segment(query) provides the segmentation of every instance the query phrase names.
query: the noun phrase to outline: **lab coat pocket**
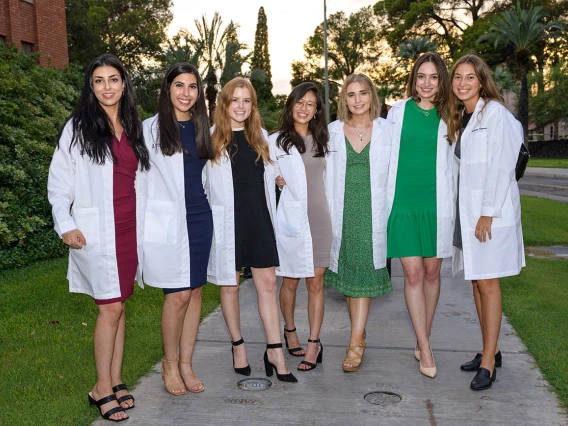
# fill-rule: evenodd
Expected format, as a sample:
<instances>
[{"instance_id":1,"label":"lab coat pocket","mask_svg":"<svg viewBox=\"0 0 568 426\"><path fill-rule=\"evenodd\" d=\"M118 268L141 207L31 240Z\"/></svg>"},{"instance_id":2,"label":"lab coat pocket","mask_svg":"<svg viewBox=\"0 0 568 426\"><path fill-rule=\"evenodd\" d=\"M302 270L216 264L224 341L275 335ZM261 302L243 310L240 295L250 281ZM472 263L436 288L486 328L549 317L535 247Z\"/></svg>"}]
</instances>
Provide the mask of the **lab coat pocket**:
<instances>
[{"instance_id":1,"label":"lab coat pocket","mask_svg":"<svg viewBox=\"0 0 568 426\"><path fill-rule=\"evenodd\" d=\"M481 211L483 196L483 190L472 190L469 202L467 206L467 212L469 219L468 221L471 229L475 229L481 215Z\"/></svg>"},{"instance_id":2,"label":"lab coat pocket","mask_svg":"<svg viewBox=\"0 0 568 426\"><path fill-rule=\"evenodd\" d=\"M90 208L77 208L73 210L73 218L77 227L82 233L86 240L87 245L80 250L92 251L100 251L99 209L95 206Z\"/></svg>"},{"instance_id":3,"label":"lab coat pocket","mask_svg":"<svg viewBox=\"0 0 568 426\"><path fill-rule=\"evenodd\" d=\"M144 241L163 244L174 244L177 239L177 212L175 202L156 200L149 200L145 216L144 235Z\"/></svg>"},{"instance_id":4,"label":"lab coat pocket","mask_svg":"<svg viewBox=\"0 0 568 426\"><path fill-rule=\"evenodd\" d=\"M220 244L222 248L225 231L224 206L216 206L211 206L212 211L213 223L213 229L214 239L216 244Z\"/></svg>"},{"instance_id":5,"label":"lab coat pocket","mask_svg":"<svg viewBox=\"0 0 568 426\"><path fill-rule=\"evenodd\" d=\"M487 162L487 154L488 142L487 138L488 136L487 129L480 129L472 133L470 137L471 142L465 151L464 159L467 164L480 163Z\"/></svg>"},{"instance_id":6,"label":"lab coat pocket","mask_svg":"<svg viewBox=\"0 0 568 426\"><path fill-rule=\"evenodd\" d=\"M301 219L302 215L301 202L292 200L290 197L280 202L277 209L277 234L288 237L297 237L301 235L302 220Z\"/></svg>"}]
</instances>

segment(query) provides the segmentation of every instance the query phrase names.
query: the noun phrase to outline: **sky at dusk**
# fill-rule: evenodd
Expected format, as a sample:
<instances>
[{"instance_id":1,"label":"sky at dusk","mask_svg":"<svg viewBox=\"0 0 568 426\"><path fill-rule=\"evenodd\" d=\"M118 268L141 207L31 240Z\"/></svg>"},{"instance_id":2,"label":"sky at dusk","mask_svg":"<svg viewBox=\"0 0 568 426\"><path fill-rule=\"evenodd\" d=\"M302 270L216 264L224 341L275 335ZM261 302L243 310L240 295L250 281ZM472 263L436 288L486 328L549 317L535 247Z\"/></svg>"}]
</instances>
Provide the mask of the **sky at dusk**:
<instances>
[{"instance_id":1,"label":"sky at dusk","mask_svg":"<svg viewBox=\"0 0 568 426\"><path fill-rule=\"evenodd\" d=\"M304 56L303 46L315 29L323 20L323 0L287 0L283 1L267 0L216 0L202 1L174 0L172 11L174 16L167 35L172 36L181 28L187 28L191 33L196 34L194 21L206 13L209 23L215 11L219 12L223 20L223 27L232 20L240 25L238 32L239 40L244 43L252 50L254 43L254 39L259 7L264 6L267 17L269 40L269 48L272 70L274 90L274 94L288 94L290 90L291 64L293 60L303 60ZM343 11L347 14L353 13L363 7L372 5L377 1L361 0L327 0L327 8L328 16L339 11Z\"/></svg>"}]
</instances>

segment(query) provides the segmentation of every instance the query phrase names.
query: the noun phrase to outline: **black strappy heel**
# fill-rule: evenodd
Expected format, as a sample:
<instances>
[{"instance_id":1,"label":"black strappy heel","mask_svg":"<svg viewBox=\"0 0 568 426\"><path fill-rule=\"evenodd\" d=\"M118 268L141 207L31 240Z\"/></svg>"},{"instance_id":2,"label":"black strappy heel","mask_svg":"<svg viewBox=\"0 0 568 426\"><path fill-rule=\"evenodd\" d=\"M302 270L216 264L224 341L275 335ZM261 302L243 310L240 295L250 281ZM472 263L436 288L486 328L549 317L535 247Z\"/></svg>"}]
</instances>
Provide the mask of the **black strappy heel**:
<instances>
[{"instance_id":1,"label":"black strappy heel","mask_svg":"<svg viewBox=\"0 0 568 426\"><path fill-rule=\"evenodd\" d=\"M128 394L121 397L117 397L118 402L120 406L123 402L131 400L132 401L132 405L127 408L123 408L124 410L128 410L134 408L136 408L135 407L134 403L135 399L132 395ZM128 392L127 386L125 384L121 383L113 387L112 390L115 394L120 391L124 390Z\"/></svg>"},{"instance_id":2,"label":"black strappy heel","mask_svg":"<svg viewBox=\"0 0 568 426\"><path fill-rule=\"evenodd\" d=\"M318 363L322 363L323 359L323 345L321 345L320 339L315 340L309 339L308 338L308 343L314 343L318 344L319 348L320 349L318 353L316 362L315 364L304 360L301 361L300 364L297 369L300 371L308 371L312 370L316 368ZM300 365L304 365L308 367L310 368L302 369L300 367Z\"/></svg>"},{"instance_id":3,"label":"black strappy heel","mask_svg":"<svg viewBox=\"0 0 568 426\"><path fill-rule=\"evenodd\" d=\"M107 411L103 414L102 411L101 406L108 403L113 401L117 401L117 397L113 394L109 395L98 400L95 400L92 396L89 391L88 398L90 405L95 405L99 410L100 414L103 419L116 422L120 422L129 418L117 419L119 420L111 419L110 416L119 412L125 412L125 410L120 406L112 408Z\"/></svg>"},{"instance_id":4,"label":"black strappy heel","mask_svg":"<svg viewBox=\"0 0 568 426\"><path fill-rule=\"evenodd\" d=\"M233 363L233 367L236 373L247 376L250 376L251 372L251 369L250 364L245 367L238 368L234 366L234 346L238 346L242 344L244 344L244 340L241 336L241 339L237 341L231 341L232 346L231 351L232 351Z\"/></svg>"},{"instance_id":5,"label":"black strappy heel","mask_svg":"<svg viewBox=\"0 0 568 426\"><path fill-rule=\"evenodd\" d=\"M287 333L291 333L296 332L296 326L295 328L291 330L287 330L285 326L284 329L284 336L286 347L288 351L291 355L299 357L304 356L304 354L298 354L298 352L305 350L301 347L293 348L289 348L288 341L286 334Z\"/></svg>"},{"instance_id":6,"label":"black strappy heel","mask_svg":"<svg viewBox=\"0 0 568 426\"><path fill-rule=\"evenodd\" d=\"M264 354L264 363L267 377L272 377L275 369L276 371L276 375L279 381L294 383L298 381L292 373L282 374L278 373L276 366L269 361L267 353L268 349L273 349L282 348L282 343L278 343L274 344L267 344L266 348L267 348Z\"/></svg>"}]
</instances>

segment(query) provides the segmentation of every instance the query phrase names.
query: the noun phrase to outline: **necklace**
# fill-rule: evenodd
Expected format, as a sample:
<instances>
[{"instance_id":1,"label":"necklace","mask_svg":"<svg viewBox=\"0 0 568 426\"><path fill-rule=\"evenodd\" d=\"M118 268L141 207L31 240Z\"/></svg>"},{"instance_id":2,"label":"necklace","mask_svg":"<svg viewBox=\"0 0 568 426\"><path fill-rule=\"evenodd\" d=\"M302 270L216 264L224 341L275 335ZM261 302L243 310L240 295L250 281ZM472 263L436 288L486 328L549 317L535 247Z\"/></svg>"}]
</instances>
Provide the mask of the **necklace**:
<instances>
[{"instance_id":1,"label":"necklace","mask_svg":"<svg viewBox=\"0 0 568 426\"><path fill-rule=\"evenodd\" d=\"M419 105L415 102L414 104L417 110L423 114L424 114L424 116L428 117L430 113L430 110L425 110L418 106ZM433 109L435 109L434 107Z\"/></svg>"},{"instance_id":2,"label":"necklace","mask_svg":"<svg viewBox=\"0 0 568 426\"><path fill-rule=\"evenodd\" d=\"M370 124L365 127L363 131L359 130L355 125L349 123L349 124L356 132L362 143L363 139L363 138L366 133L371 126Z\"/></svg>"},{"instance_id":3,"label":"necklace","mask_svg":"<svg viewBox=\"0 0 568 426\"><path fill-rule=\"evenodd\" d=\"M178 120L178 124L184 129L186 128L187 124L186 122L186 125L184 125L180 122Z\"/></svg>"}]
</instances>

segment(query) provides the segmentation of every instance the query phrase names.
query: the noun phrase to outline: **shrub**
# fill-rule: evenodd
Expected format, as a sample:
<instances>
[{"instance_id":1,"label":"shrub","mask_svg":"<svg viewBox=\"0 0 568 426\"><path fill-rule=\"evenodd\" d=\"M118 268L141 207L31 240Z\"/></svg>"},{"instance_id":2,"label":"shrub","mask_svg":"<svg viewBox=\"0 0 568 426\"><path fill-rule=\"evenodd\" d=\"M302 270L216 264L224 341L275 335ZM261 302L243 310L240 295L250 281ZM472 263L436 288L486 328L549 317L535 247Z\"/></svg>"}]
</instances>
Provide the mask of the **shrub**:
<instances>
[{"instance_id":1,"label":"shrub","mask_svg":"<svg viewBox=\"0 0 568 426\"><path fill-rule=\"evenodd\" d=\"M38 66L37 55L25 55L13 47L5 47L0 44L0 269L22 266L36 260L45 259L64 254L66 250L54 231L46 190L48 170L59 130L69 115L78 98L77 83L80 79L77 71L72 69L63 70Z\"/></svg>"}]
</instances>

